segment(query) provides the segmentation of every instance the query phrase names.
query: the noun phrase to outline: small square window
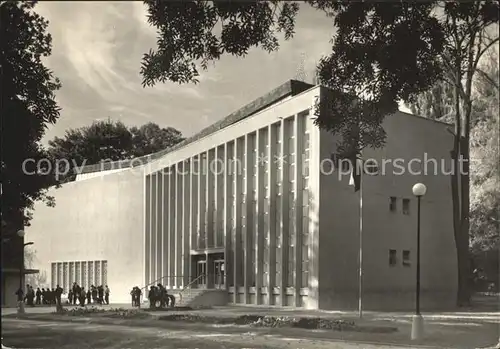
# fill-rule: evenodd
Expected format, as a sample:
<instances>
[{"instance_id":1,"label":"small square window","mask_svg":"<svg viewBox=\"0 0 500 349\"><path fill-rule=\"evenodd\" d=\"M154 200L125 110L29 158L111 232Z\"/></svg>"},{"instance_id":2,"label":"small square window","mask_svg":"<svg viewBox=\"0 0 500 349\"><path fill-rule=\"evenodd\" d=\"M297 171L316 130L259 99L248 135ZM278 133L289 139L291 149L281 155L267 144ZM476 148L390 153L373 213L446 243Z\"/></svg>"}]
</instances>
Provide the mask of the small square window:
<instances>
[{"instance_id":1,"label":"small square window","mask_svg":"<svg viewBox=\"0 0 500 349\"><path fill-rule=\"evenodd\" d=\"M403 254L402 256L403 258L402 262L403 266L409 266L411 265L410 256L410 251L408 250L403 250Z\"/></svg>"},{"instance_id":2,"label":"small square window","mask_svg":"<svg viewBox=\"0 0 500 349\"><path fill-rule=\"evenodd\" d=\"M408 215L410 214L410 199L403 199L403 214Z\"/></svg>"},{"instance_id":3,"label":"small square window","mask_svg":"<svg viewBox=\"0 0 500 349\"><path fill-rule=\"evenodd\" d=\"M395 197L390 197L390 201L389 208L391 212L396 212L396 208L397 198Z\"/></svg>"},{"instance_id":4,"label":"small square window","mask_svg":"<svg viewBox=\"0 0 500 349\"><path fill-rule=\"evenodd\" d=\"M364 164L364 170L367 175L378 175L379 171L378 165L376 161L374 160L367 160Z\"/></svg>"},{"instance_id":5,"label":"small square window","mask_svg":"<svg viewBox=\"0 0 500 349\"><path fill-rule=\"evenodd\" d=\"M391 266L395 266L397 263L397 251L395 250L389 250L389 265Z\"/></svg>"}]
</instances>

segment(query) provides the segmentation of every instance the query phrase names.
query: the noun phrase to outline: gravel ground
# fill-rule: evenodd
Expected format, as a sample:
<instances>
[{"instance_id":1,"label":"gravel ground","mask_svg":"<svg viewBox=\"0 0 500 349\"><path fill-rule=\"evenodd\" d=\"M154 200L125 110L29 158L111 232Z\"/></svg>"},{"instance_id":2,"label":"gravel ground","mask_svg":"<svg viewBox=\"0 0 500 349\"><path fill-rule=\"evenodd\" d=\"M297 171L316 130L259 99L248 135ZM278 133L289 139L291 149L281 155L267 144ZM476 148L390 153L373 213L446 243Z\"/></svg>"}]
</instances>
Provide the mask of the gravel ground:
<instances>
[{"instance_id":1,"label":"gravel ground","mask_svg":"<svg viewBox=\"0 0 500 349\"><path fill-rule=\"evenodd\" d=\"M237 349L250 348L274 349L289 348L314 349L364 349L387 348L398 349L409 348L406 346L393 346L363 343L352 343L334 340L322 340L315 338L288 337L284 335L267 333L250 328L213 328L199 327L186 325L172 324L171 328L166 327L160 328L137 327L118 325L78 323L69 323L8 319L2 319L2 329L3 345L12 348L30 348L59 349L88 348L97 349L104 348L109 349L172 348L205 348L209 349L222 348L233 348Z\"/></svg>"}]
</instances>

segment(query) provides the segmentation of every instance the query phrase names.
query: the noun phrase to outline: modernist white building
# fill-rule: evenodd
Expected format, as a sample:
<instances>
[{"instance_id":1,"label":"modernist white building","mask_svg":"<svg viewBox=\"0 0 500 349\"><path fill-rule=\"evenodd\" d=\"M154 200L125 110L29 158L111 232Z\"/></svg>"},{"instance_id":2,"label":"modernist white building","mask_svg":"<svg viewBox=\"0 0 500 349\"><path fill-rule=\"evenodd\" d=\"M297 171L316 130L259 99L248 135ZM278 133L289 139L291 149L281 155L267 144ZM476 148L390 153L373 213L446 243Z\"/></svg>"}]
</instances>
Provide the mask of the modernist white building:
<instances>
[{"instance_id":1,"label":"modernist white building","mask_svg":"<svg viewBox=\"0 0 500 349\"><path fill-rule=\"evenodd\" d=\"M331 309L354 308L358 305L360 220L363 228L363 295L366 308L409 309L413 307L415 283L416 211L411 189L415 182L424 182L429 189L422 205L422 270L423 308L434 308L452 305L456 288L456 258L452 228L450 181L438 168L433 175L404 173L396 176L390 168L383 174L363 176L362 196L350 186L348 175L340 176L329 160L335 152L336 138L314 126L316 100L321 100L329 93L326 88L290 81L171 149L131 162L85 168L76 180L54 191L56 208L37 206L32 227L27 228L27 237L36 243L36 268L46 272L48 284L62 284L67 289L74 279L86 286L93 284L109 284L115 301L128 302L130 288L160 282L176 292L188 289L215 290L216 297L209 298L214 303L256 304ZM377 160L401 158L410 162L414 169L423 168L423 163L411 160L433 157L446 164L453 141L444 124L399 112L386 118L384 126L388 136L386 148L365 151L363 157ZM360 218L360 199L364 208Z\"/></svg>"}]
</instances>

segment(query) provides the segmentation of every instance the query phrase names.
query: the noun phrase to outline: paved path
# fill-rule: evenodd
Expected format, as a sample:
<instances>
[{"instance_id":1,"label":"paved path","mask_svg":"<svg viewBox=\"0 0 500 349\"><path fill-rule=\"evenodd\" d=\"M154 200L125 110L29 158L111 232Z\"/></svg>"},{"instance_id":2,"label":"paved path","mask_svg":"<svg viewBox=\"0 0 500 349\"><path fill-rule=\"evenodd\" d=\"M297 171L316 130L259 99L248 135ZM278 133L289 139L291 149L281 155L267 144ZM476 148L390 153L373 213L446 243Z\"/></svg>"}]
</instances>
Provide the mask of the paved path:
<instances>
[{"instance_id":1,"label":"paved path","mask_svg":"<svg viewBox=\"0 0 500 349\"><path fill-rule=\"evenodd\" d=\"M250 306L222 306L208 309L192 310L188 312L192 313L201 314L209 316L232 317L236 317L248 314L278 316L315 317L355 320L359 320L357 312L349 311L338 311L306 310L298 308L289 308ZM468 311L453 312L423 312L424 320L431 322L453 323L458 322L500 323L500 311ZM362 321L382 321L406 323L411 322L413 314L401 312L376 312L369 311L364 312ZM33 313L37 314L50 313L55 311L55 307L41 306L43 307L26 307L26 313ZM117 308L132 309L131 304L110 304L112 305L97 306L106 309ZM17 312L16 308L2 308L2 315L13 314ZM160 316L174 313L171 311L156 311L153 313ZM64 306L68 308L79 308L76 306Z\"/></svg>"}]
</instances>

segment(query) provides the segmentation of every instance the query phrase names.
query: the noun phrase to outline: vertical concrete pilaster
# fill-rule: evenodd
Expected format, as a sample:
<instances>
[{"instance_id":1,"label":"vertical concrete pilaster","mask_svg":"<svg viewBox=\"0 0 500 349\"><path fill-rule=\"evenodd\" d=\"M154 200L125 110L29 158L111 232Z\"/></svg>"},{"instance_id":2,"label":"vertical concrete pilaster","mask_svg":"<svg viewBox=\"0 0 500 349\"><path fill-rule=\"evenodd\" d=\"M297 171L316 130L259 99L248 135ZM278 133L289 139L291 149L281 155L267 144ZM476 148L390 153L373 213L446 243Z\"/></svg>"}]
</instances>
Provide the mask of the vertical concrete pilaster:
<instances>
[{"instance_id":1,"label":"vertical concrete pilaster","mask_svg":"<svg viewBox=\"0 0 500 349\"><path fill-rule=\"evenodd\" d=\"M230 211L232 207L231 203L232 199L232 177L230 173L231 167L229 162L231 161L230 147L230 143L225 143L224 148L223 165L224 163L223 182L223 209L222 224L224 240L225 278L226 276L225 285L227 291L229 286L233 284L233 261L229 259L232 255L231 248L232 250L232 239L231 215Z\"/></svg>"},{"instance_id":2,"label":"vertical concrete pilaster","mask_svg":"<svg viewBox=\"0 0 500 349\"><path fill-rule=\"evenodd\" d=\"M163 220L162 229L162 275L160 275L164 278L164 282L165 286L170 286L168 277L169 271L169 259L170 257L169 242L170 206L169 207L170 201L170 190L169 186L170 168L168 167L163 169L163 175L162 173L163 183L163 203L162 218Z\"/></svg>"},{"instance_id":3,"label":"vertical concrete pilaster","mask_svg":"<svg viewBox=\"0 0 500 349\"><path fill-rule=\"evenodd\" d=\"M266 162L265 161L265 138L266 134L263 129L257 131L255 146L257 151L256 152L256 185L257 204L256 211L256 227L254 244L256 253L254 257L255 259L255 273L256 277L255 284L255 288L256 292L255 297L255 304L259 305L263 303L262 294L262 289L264 269L263 265L264 259L264 252L265 234L268 234L265 230L265 214L266 214L264 205L265 199L265 183L264 179Z\"/></svg>"},{"instance_id":4,"label":"vertical concrete pilaster","mask_svg":"<svg viewBox=\"0 0 500 349\"><path fill-rule=\"evenodd\" d=\"M276 154L277 134L275 125L270 125L268 128L268 151L267 155L268 161L268 169L267 174L268 178L269 202L269 222L268 227L269 231L268 246L269 244L268 289L268 299L269 305L274 305L273 298L273 290L276 285L276 233L277 235L276 226L276 221L277 217L276 212L276 183L277 179L276 162Z\"/></svg>"},{"instance_id":5,"label":"vertical concrete pilaster","mask_svg":"<svg viewBox=\"0 0 500 349\"><path fill-rule=\"evenodd\" d=\"M183 249L182 258L182 287L186 287L189 283L190 265L190 204L190 193L191 189L190 182L190 173L191 173L189 160L183 161L182 184L182 251Z\"/></svg>"},{"instance_id":6,"label":"vertical concrete pilaster","mask_svg":"<svg viewBox=\"0 0 500 349\"><path fill-rule=\"evenodd\" d=\"M156 219L156 238L155 251L156 257L155 261L156 267L156 279L160 279L163 275L162 264L162 236L163 214L163 178L162 171L158 171L156 177L157 182L156 199L157 204ZM165 280L161 280L162 284Z\"/></svg>"},{"instance_id":7,"label":"vertical concrete pilaster","mask_svg":"<svg viewBox=\"0 0 500 349\"><path fill-rule=\"evenodd\" d=\"M214 166L215 184L215 211L214 234L214 243L216 247L225 247L224 234L224 227L223 229L225 200L224 191L224 182L225 164L224 160L225 156L225 146L220 146L215 149L215 157L216 161Z\"/></svg>"},{"instance_id":8,"label":"vertical concrete pilaster","mask_svg":"<svg viewBox=\"0 0 500 349\"><path fill-rule=\"evenodd\" d=\"M295 239L294 243L295 247L294 266L294 290L295 306L297 307L302 306L301 301L300 291L302 284L302 257L303 215L303 180L304 172L303 170L304 160L302 156L303 152L304 119L299 115L294 115L294 140L295 144L294 148L295 152L295 179L294 183L295 201Z\"/></svg>"},{"instance_id":9,"label":"vertical concrete pilaster","mask_svg":"<svg viewBox=\"0 0 500 349\"><path fill-rule=\"evenodd\" d=\"M196 249L197 244L197 236L198 232L197 225L198 185L198 180L195 174L198 172L198 165L195 157L190 157L190 171L189 175L190 187L190 224L189 228L190 236L190 250ZM190 282L195 279L192 273L193 267L191 257L189 257L189 264Z\"/></svg>"},{"instance_id":10,"label":"vertical concrete pilaster","mask_svg":"<svg viewBox=\"0 0 500 349\"><path fill-rule=\"evenodd\" d=\"M170 288L175 287L175 282L174 278L175 272L175 241L176 215L176 170L175 165L170 166L169 185L169 213L170 217L169 224L169 259L168 278L169 282L168 284Z\"/></svg>"},{"instance_id":11,"label":"vertical concrete pilaster","mask_svg":"<svg viewBox=\"0 0 500 349\"><path fill-rule=\"evenodd\" d=\"M144 221L144 268L144 286L150 282L150 245L151 241L150 219L150 211L151 207L150 200L151 176L147 175L145 178L144 188L145 196ZM78 280L81 285L84 285L82 280ZM83 274L83 270L81 270L80 278Z\"/></svg>"},{"instance_id":12,"label":"vertical concrete pilaster","mask_svg":"<svg viewBox=\"0 0 500 349\"><path fill-rule=\"evenodd\" d=\"M182 281L180 277L182 273L182 207L182 175L181 177L182 170L181 163L177 163L174 165L175 171L175 214L174 243L175 254L174 255L175 260L174 267L174 287L179 288Z\"/></svg>"},{"instance_id":13,"label":"vertical concrete pilaster","mask_svg":"<svg viewBox=\"0 0 500 349\"><path fill-rule=\"evenodd\" d=\"M197 249L206 249L206 222L205 215L206 209L205 205L206 197L206 168L207 164L206 153L198 154L199 171L198 172L198 228L198 234Z\"/></svg>"},{"instance_id":14,"label":"vertical concrete pilaster","mask_svg":"<svg viewBox=\"0 0 500 349\"><path fill-rule=\"evenodd\" d=\"M215 179L213 165L214 167L214 154L215 150L211 149L211 150L206 151L206 176L205 180L206 184L206 191L205 214L206 236L206 248L214 248L214 226L213 222L215 205L214 195L215 196L214 189L215 191L214 184ZM213 278L212 272L209 278ZM207 266L208 269L208 263Z\"/></svg>"},{"instance_id":15,"label":"vertical concrete pilaster","mask_svg":"<svg viewBox=\"0 0 500 349\"><path fill-rule=\"evenodd\" d=\"M289 227L290 223L289 214L289 163L288 165L289 159L289 121L282 119L281 122L281 154L282 158L281 167L281 184L282 182L281 191L282 189L281 198L281 216L279 217L281 224L281 228L280 232L281 236L281 274L280 297L280 306L286 306L287 304L286 291L288 283L288 273Z\"/></svg>"},{"instance_id":16,"label":"vertical concrete pilaster","mask_svg":"<svg viewBox=\"0 0 500 349\"><path fill-rule=\"evenodd\" d=\"M157 178L158 174L153 172L152 177L152 181L151 204L151 216L150 214L151 220L151 241L150 248L151 278L152 282L157 279L156 274L156 256L157 234L157 201L158 197L157 192Z\"/></svg>"},{"instance_id":17,"label":"vertical concrete pilaster","mask_svg":"<svg viewBox=\"0 0 500 349\"><path fill-rule=\"evenodd\" d=\"M243 214L245 218L243 229L244 249L243 254L244 252L244 304L249 304L249 288L253 286L251 283L251 277L255 272L252 268L252 261L253 249L251 236L253 231L252 227L253 219L253 197L252 182L253 178L252 167L252 151L253 153L251 135L247 134L244 139L245 152L244 161L245 193L244 191L245 201L245 211Z\"/></svg>"},{"instance_id":18,"label":"vertical concrete pilaster","mask_svg":"<svg viewBox=\"0 0 500 349\"><path fill-rule=\"evenodd\" d=\"M234 281L234 303L238 302L239 287L243 285L243 276L241 273L241 265L243 261L243 252L241 248L242 220L241 213L242 215L242 201L241 203L242 195L242 156L244 148L244 139L239 138L234 141L234 165L237 167L235 175L234 186L234 240L233 244L234 248L234 271L233 275Z\"/></svg>"}]
</instances>

